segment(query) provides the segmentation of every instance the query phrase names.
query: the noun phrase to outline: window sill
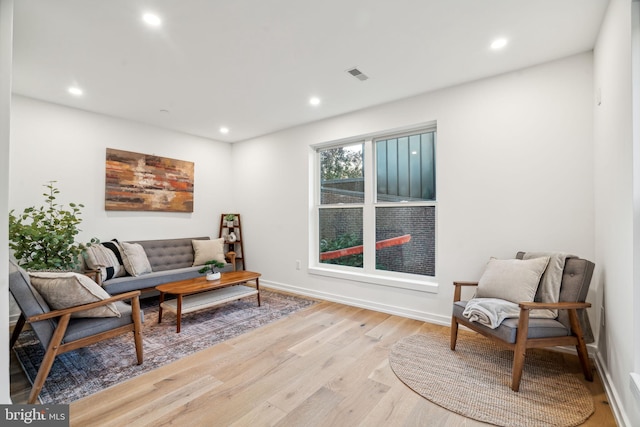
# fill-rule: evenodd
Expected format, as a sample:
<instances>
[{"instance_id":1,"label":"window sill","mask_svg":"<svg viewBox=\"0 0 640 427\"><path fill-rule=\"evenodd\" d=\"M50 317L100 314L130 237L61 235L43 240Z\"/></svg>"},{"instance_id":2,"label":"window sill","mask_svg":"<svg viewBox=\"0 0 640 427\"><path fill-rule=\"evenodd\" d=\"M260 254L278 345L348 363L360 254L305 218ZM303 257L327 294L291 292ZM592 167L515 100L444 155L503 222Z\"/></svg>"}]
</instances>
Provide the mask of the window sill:
<instances>
[{"instance_id":1,"label":"window sill","mask_svg":"<svg viewBox=\"0 0 640 427\"><path fill-rule=\"evenodd\" d=\"M435 282L424 279L422 280L406 278L397 278L386 276L347 271L338 271L333 269L318 267L311 267L307 270L310 274L366 283L396 288L406 289L423 292L432 293L438 293L439 285Z\"/></svg>"}]
</instances>

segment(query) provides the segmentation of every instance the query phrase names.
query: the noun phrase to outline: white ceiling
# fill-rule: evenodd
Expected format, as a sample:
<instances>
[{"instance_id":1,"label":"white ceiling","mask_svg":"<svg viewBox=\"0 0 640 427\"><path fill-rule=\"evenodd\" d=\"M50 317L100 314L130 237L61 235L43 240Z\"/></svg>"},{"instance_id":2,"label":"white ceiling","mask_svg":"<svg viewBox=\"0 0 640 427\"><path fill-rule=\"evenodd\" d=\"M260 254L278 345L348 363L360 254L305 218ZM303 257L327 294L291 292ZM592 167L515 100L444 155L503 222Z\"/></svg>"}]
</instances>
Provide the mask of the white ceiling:
<instances>
[{"instance_id":1,"label":"white ceiling","mask_svg":"<svg viewBox=\"0 0 640 427\"><path fill-rule=\"evenodd\" d=\"M153 0L16 0L14 7L14 52L13 93L222 141L234 142L441 88L592 50L608 0ZM143 24L141 17L146 10L160 15L164 23L156 29ZM488 46L497 37L507 37L510 43L502 51L492 51ZM371 79L361 82L345 71L356 66ZM72 97L66 90L76 84L85 91L81 97ZM311 96L321 97L321 104L315 108L307 102ZM227 136L218 132L221 125L231 129Z\"/></svg>"}]
</instances>

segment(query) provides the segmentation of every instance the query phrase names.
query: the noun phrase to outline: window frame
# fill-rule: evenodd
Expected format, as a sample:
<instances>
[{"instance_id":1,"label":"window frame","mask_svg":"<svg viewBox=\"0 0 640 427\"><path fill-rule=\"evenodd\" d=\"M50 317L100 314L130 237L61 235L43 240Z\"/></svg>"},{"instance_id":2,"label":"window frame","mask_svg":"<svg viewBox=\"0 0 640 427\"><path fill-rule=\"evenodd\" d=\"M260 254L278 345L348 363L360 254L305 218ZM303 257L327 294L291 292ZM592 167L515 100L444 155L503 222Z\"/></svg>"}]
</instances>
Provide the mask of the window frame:
<instances>
[{"instance_id":1,"label":"window frame","mask_svg":"<svg viewBox=\"0 0 640 427\"><path fill-rule=\"evenodd\" d=\"M310 210L309 221L310 229L308 270L310 274L396 288L433 293L438 293L437 273L438 269L438 205L437 128L436 121L414 125L310 145ZM434 258L436 275L431 276L380 270L375 269L376 252L375 247L376 232L375 211L377 207L410 207L413 206L434 206L436 219L435 235L436 245ZM434 143L436 147L434 162L436 170L435 201L377 202L377 195L375 141L405 136L425 132L436 132ZM363 203L336 204L320 204L320 158L319 151L363 142L365 192ZM359 268L319 262L319 213L321 209L336 209L362 208L363 214L363 226L364 266Z\"/></svg>"}]
</instances>

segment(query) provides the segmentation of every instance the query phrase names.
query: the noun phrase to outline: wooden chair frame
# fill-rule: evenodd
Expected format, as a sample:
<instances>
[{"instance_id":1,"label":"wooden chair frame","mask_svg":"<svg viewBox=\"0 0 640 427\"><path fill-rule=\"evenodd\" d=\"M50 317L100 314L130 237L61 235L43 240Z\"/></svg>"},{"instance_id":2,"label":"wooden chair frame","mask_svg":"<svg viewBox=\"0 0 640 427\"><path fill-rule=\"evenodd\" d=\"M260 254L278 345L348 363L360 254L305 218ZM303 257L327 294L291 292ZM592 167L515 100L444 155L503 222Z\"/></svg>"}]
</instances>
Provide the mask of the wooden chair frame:
<instances>
[{"instance_id":1,"label":"wooden chair frame","mask_svg":"<svg viewBox=\"0 0 640 427\"><path fill-rule=\"evenodd\" d=\"M21 313L11 336L10 349L14 346L25 324L51 319L57 319L57 325L47 348L28 399L28 404L34 404L44 384L56 357L61 354L128 332L133 332L138 366L143 363L142 325L139 299L140 291L132 291L111 297L102 301L47 312L27 318ZM110 303L127 299L131 300L133 323L115 328L104 332L73 341L62 343L65 334L73 313L106 305Z\"/></svg>"},{"instance_id":2,"label":"wooden chair frame","mask_svg":"<svg viewBox=\"0 0 640 427\"><path fill-rule=\"evenodd\" d=\"M540 348L567 345L575 345L586 381L593 381L593 375L583 334L576 310L591 307L589 302L561 302L555 303L519 302L520 312L519 320L515 344L506 342L478 327L478 324L452 316L450 344L451 350L455 351L459 323L472 330L514 351L511 388L515 392L519 391L526 352L527 348ZM528 338L529 319L530 309L549 309L568 310L572 335L546 338ZM455 286L453 302L461 301L461 290L463 286L477 286L478 282L469 282L457 281L452 284Z\"/></svg>"}]
</instances>

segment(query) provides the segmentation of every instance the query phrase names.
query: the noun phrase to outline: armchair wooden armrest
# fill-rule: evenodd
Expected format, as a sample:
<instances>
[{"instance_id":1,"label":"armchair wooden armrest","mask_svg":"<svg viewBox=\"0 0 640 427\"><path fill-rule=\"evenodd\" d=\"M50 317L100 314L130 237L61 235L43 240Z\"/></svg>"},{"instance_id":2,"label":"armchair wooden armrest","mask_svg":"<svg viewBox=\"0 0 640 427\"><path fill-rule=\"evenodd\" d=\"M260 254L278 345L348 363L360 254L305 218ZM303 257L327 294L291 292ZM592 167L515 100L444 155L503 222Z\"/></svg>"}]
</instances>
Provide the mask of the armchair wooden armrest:
<instances>
[{"instance_id":1,"label":"armchair wooden armrest","mask_svg":"<svg viewBox=\"0 0 640 427\"><path fill-rule=\"evenodd\" d=\"M465 281L454 281L453 284L455 286L477 286L478 284L478 282Z\"/></svg>"},{"instance_id":2,"label":"armchair wooden armrest","mask_svg":"<svg viewBox=\"0 0 640 427\"><path fill-rule=\"evenodd\" d=\"M81 272L86 276L89 277L102 287L102 274L100 268L96 268L98 269L86 269ZM98 266L101 267L103 266Z\"/></svg>"},{"instance_id":3,"label":"armchair wooden armrest","mask_svg":"<svg viewBox=\"0 0 640 427\"><path fill-rule=\"evenodd\" d=\"M477 286L479 282L461 281L454 281L453 284L455 286L454 295L454 303L460 301L461 299L461 287L464 286Z\"/></svg>"},{"instance_id":4,"label":"armchair wooden armrest","mask_svg":"<svg viewBox=\"0 0 640 427\"><path fill-rule=\"evenodd\" d=\"M116 295L104 300L67 308L49 311L49 312L33 316L26 319L27 322L35 322L48 319L60 317L65 315L106 305L120 300L133 299L138 300L141 293L140 291L131 291L125 293ZM135 305L139 306L139 302Z\"/></svg>"}]
</instances>

